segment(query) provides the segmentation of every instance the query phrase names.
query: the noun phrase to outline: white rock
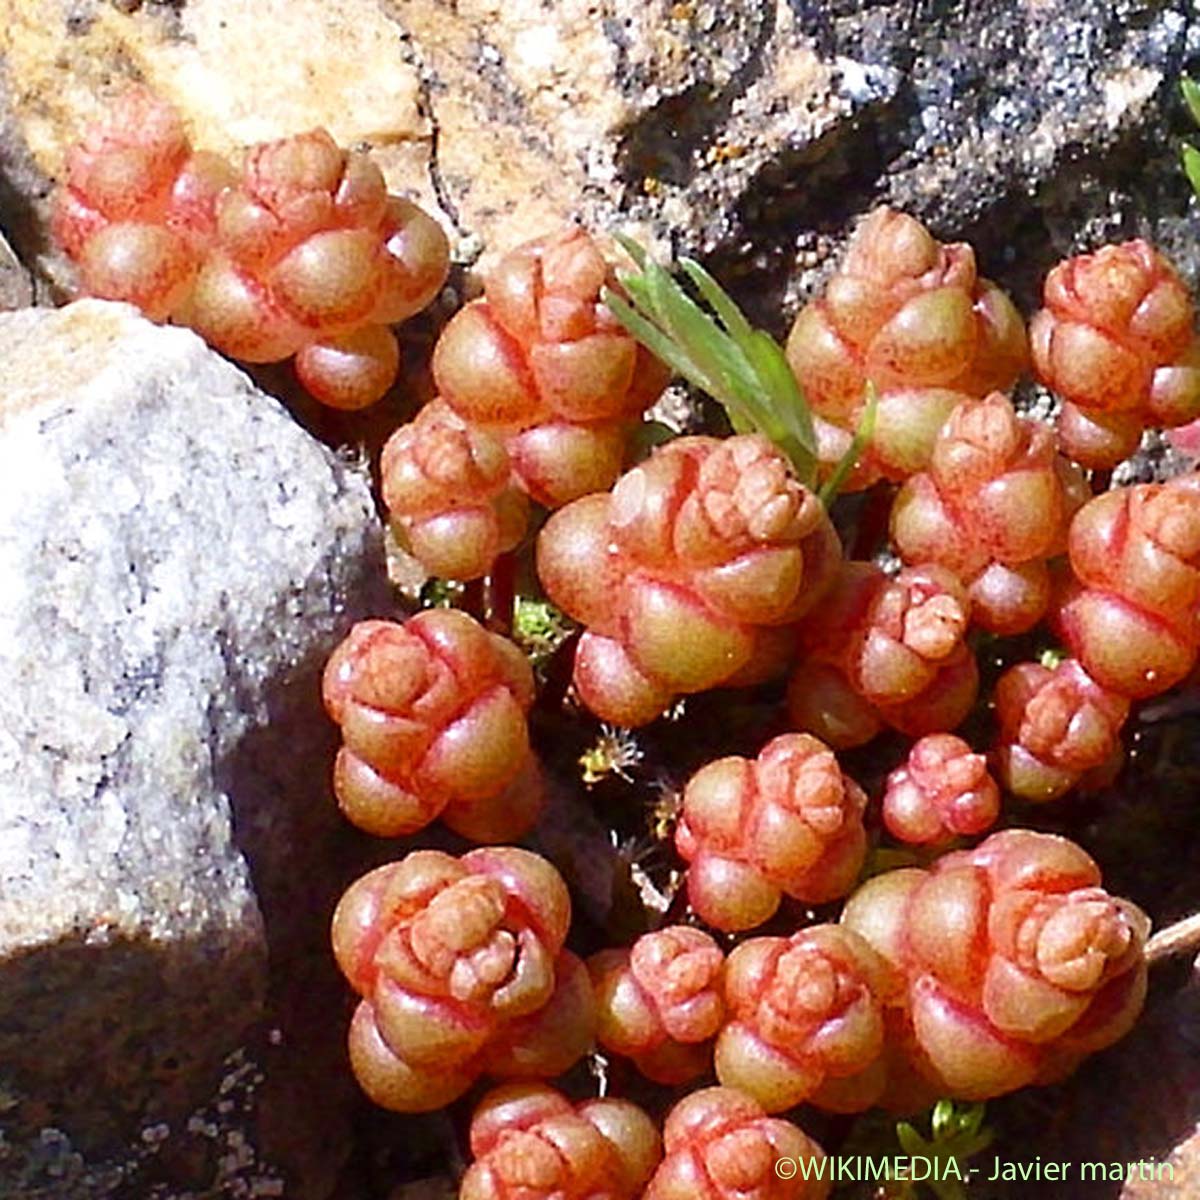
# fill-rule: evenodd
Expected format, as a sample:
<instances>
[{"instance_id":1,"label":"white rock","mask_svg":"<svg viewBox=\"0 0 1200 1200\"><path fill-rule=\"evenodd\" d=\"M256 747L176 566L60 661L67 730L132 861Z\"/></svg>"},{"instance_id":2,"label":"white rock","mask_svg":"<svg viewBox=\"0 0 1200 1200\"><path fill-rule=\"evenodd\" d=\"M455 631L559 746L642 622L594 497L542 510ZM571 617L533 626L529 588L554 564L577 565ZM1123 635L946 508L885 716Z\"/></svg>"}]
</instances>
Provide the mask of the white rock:
<instances>
[{"instance_id":1,"label":"white rock","mask_svg":"<svg viewBox=\"0 0 1200 1200\"><path fill-rule=\"evenodd\" d=\"M150 1120L204 1096L224 1058L261 1011L268 948L284 957L326 919L305 906L324 832L338 826L326 783L334 734L321 712L317 682L324 658L354 618L380 603L383 556L366 481L297 426L282 407L188 331L154 326L124 306L85 300L61 310L35 309L0 315L0 942L0 1090L19 1099L0 1114L9 1152L0 1158L0 1195L32 1195L34 1167L19 1154L26 1100L43 1123L65 1131L77 1149L118 1144Z\"/></svg>"}]
</instances>

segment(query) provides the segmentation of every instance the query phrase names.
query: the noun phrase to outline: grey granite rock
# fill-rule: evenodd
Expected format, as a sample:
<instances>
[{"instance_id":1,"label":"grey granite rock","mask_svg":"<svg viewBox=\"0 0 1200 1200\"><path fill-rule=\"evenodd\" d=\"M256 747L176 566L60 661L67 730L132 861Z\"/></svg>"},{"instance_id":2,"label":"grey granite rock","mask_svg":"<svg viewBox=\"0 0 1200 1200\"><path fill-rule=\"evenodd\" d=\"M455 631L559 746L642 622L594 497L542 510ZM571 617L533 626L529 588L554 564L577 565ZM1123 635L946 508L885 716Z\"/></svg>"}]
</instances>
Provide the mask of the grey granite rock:
<instances>
[{"instance_id":1,"label":"grey granite rock","mask_svg":"<svg viewBox=\"0 0 1200 1200\"><path fill-rule=\"evenodd\" d=\"M818 138L792 136L776 142L759 171L710 220L711 263L766 323L782 330L787 315L820 285L856 217L882 201L916 214L946 240L971 240L987 274L1003 283L1027 312L1037 305L1042 277L1057 259L1114 238L1149 237L1169 253L1193 283L1200 280L1200 258L1193 233L1197 205L1178 165L1179 144L1189 127L1178 93L1179 77L1200 62L1200 14L1193 3L1128 0L1085 6L1070 0L953 0L942 5L889 0L871 4L791 0L795 37L817 48L851 107Z\"/></svg>"},{"instance_id":2,"label":"grey granite rock","mask_svg":"<svg viewBox=\"0 0 1200 1200\"><path fill-rule=\"evenodd\" d=\"M323 659L354 618L383 603L381 547L366 480L297 427L284 410L188 331L153 326L126 307L86 300L66 308L0 314L0 897L0 1196L105 1196L135 1168L129 1154L168 1145L180 1119L218 1088L226 1059L275 1001L266 961L319 991L329 973L312 968L338 882L317 869L326 851L336 863L339 822L326 790L332 734L320 709L318 679ZM321 1046L297 1046L300 1057L320 1058Z\"/></svg>"}]
</instances>

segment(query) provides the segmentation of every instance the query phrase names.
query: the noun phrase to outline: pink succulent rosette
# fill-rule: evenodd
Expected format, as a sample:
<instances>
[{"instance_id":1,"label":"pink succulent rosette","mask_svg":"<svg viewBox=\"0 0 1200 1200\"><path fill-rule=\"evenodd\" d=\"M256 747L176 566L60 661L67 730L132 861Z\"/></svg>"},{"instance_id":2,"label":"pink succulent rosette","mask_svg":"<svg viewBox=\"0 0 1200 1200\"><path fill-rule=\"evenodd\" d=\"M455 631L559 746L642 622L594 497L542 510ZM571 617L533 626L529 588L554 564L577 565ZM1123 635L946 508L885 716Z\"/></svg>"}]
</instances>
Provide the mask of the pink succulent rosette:
<instances>
[{"instance_id":1,"label":"pink succulent rosette","mask_svg":"<svg viewBox=\"0 0 1200 1200\"><path fill-rule=\"evenodd\" d=\"M570 922L570 900L561 876L543 858L521 848L480 848L459 858L434 850L417 850L360 878L344 894L333 919L332 944L341 971L361 997L349 1033L350 1062L361 1087L378 1105L397 1111L427 1111L449 1104L483 1073L504 1077L550 1077L565 1071L584 1053L592 1039L595 1022L591 988L581 962L562 948Z\"/></svg>"},{"instance_id":2,"label":"pink succulent rosette","mask_svg":"<svg viewBox=\"0 0 1200 1200\"><path fill-rule=\"evenodd\" d=\"M906 979L911 1064L944 1095L976 1100L1064 1078L1088 1055L1115 1042L1131 1028L1142 1008L1146 987L1145 943L1150 922L1134 904L1105 892L1097 866L1083 850L1065 838L1015 828L992 835L974 849L944 855L930 870L904 869L873 877L847 901L841 923L865 937Z\"/></svg>"},{"instance_id":3,"label":"pink succulent rosette","mask_svg":"<svg viewBox=\"0 0 1200 1200\"><path fill-rule=\"evenodd\" d=\"M644 1075L661 1083L683 1083L704 1073L712 1064L712 1044L725 1015L722 985L725 956L710 935L690 926L671 926L640 936L630 949L603 950L588 960L597 1006L597 1040L602 1047L630 1058Z\"/></svg>"},{"instance_id":4,"label":"pink succulent rosette","mask_svg":"<svg viewBox=\"0 0 1200 1200\"><path fill-rule=\"evenodd\" d=\"M687 785L675 845L688 865L687 886L690 905L708 924L725 931L748 930L774 914L785 894L810 903L821 903L847 894L856 879L867 848L862 815L867 800L859 787L842 772L833 753L819 740L804 734L785 734L768 743L754 761L732 756L711 762L694 775Z\"/></svg>"},{"instance_id":5,"label":"pink succulent rosette","mask_svg":"<svg viewBox=\"0 0 1200 1200\"><path fill-rule=\"evenodd\" d=\"M529 745L526 713L533 699L533 677L528 661L513 643L487 631L464 612L431 608L401 624L379 620L357 623L328 661L322 692L328 713L340 727L344 742L334 766L334 790L343 813L357 826L377 836L392 837L414 833L438 818L473 841L500 842L523 835L533 822L543 801L540 775Z\"/></svg>"}]
</instances>

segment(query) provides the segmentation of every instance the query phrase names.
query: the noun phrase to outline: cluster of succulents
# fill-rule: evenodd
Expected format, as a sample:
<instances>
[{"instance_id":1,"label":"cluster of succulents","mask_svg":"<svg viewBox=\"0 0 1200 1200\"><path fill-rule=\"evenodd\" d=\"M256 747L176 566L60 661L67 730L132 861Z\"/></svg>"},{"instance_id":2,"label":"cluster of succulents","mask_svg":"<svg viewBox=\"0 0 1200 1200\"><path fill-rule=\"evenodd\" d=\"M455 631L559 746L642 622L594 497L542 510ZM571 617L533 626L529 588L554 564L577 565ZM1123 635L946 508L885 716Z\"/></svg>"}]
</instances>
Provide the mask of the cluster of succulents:
<instances>
[{"instance_id":1,"label":"cluster of succulents","mask_svg":"<svg viewBox=\"0 0 1200 1200\"><path fill-rule=\"evenodd\" d=\"M340 726L343 742L334 767L333 790L343 813L358 827L380 837L395 837L415 833L439 817L451 828L474 841L494 843L521 837L535 821L542 800L539 770L529 742L526 714L533 697L533 676L528 661L510 641L487 631L468 615L453 609L430 609L401 624L379 620L357 623L327 662L322 695L329 715Z\"/></svg>"},{"instance_id":2,"label":"cluster of succulents","mask_svg":"<svg viewBox=\"0 0 1200 1200\"><path fill-rule=\"evenodd\" d=\"M248 148L239 169L213 152L193 149L178 113L144 88L125 93L70 154L55 216L56 237L79 266L81 290L90 295L133 303L153 318L189 325L221 352L247 363L267 363L293 358L300 382L316 399L335 408L357 409L377 401L395 382L400 349L390 328L426 307L441 289L449 269L449 244L439 225L416 205L387 191L383 175L365 152L342 150L323 128Z\"/></svg>"},{"instance_id":3,"label":"cluster of succulents","mask_svg":"<svg viewBox=\"0 0 1200 1200\"><path fill-rule=\"evenodd\" d=\"M1045 281L1044 306L1029 326L1032 357L1037 376L1063 400L1057 431L1062 450L1074 461L1088 468L1109 469L1134 452L1146 425L1174 428L1200 418L1200 345L1195 334L1192 298L1171 264L1142 239L1068 259L1051 271Z\"/></svg>"},{"instance_id":4,"label":"cluster of succulents","mask_svg":"<svg viewBox=\"0 0 1200 1200\"><path fill-rule=\"evenodd\" d=\"M617 283L595 240L573 225L519 247L501 258L486 278L483 297L466 305L444 328L433 350L432 371L438 394L385 445L382 470L384 498L396 538L430 574L466 581L488 575L500 555L514 549L526 534L531 502L552 510L610 488L622 472L633 431L668 380L663 367L622 328L601 300L602 289Z\"/></svg>"},{"instance_id":5,"label":"cluster of succulents","mask_svg":"<svg viewBox=\"0 0 1200 1200\"><path fill-rule=\"evenodd\" d=\"M957 837L975 836L989 830L999 817L1001 805L1000 791L990 772L986 755L975 753L963 739L947 732L922 736L910 749L906 760L888 775L880 804L885 827L899 841L911 844L945 845Z\"/></svg>"},{"instance_id":6,"label":"cluster of succulents","mask_svg":"<svg viewBox=\"0 0 1200 1200\"><path fill-rule=\"evenodd\" d=\"M770 741L753 762L734 755L711 762L694 774L687 784L675 838L679 854L687 863L687 892L692 909L710 925L725 932L755 928L776 913L783 895L814 904L845 896L860 872L867 846L862 817L867 796L842 772L832 751L808 734L786 734Z\"/></svg>"},{"instance_id":7,"label":"cluster of succulents","mask_svg":"<svg viewBox=\"0 0 1200 1200\"><path fill-rule=\"evenodd\" d=\"M909 1070L933 1084L940 1094L972 1099L996 1096L1033 1082L1048 1083L1064 1077L1087 1055L1114 1042L1129 1030L1141 1009L1146 987L1145 943L1149 923L1139 908L1104 891L1096 863L1068 839L1012 828L990 836L974 848L943 855L929 870L903 869L882 874L864 884L845 904L841 924L859 934L904 977L907 995L904 1013L905 1036L895 1038L903 1053L889 1065L900 1075Z\"/></svg>"},{"instance_id":8,"label":"cluster of succulents","mask_svg":"<svg viewBox=\"0 0 1200 1200\"><path fill-rule=\"evenodd\" d=\"M707 271L685 259L682 282L625 242L637 270L619 271L583 229L553 232L500 257L477 298L448 322L432 354L436 395L388 440L380 464L380 489L395 536L436 577L485 580L521 554L529 599L581 626L546 652L563 684L540 697L548 709L629 729L687 721L691 696L744 688L775 713L747 754L713 754L686 778L657 842L676 896L631 945L596 945L594 928L572 936L570 890L548 858L513 844L536 832L553 740L530 730L539 681L519 646L453 607L355 625L327 663L322 696L341 737L331 788L346 817L372 836L413 838L437 820L477 847L458 855L412 845L350 886L333 917L334 956L359 1000L348 1032L351 1067L369 1097L389 1110L422 1112L454 1103L484 1079L506 1080L474 1109L464 1200L823 1198L822 1150L784 1114L802 1103L849 1115L876 1106L908 1113L941 1097L973 1101L1060 1079L1131 1028L1145 997L1147 917L1103 889L1098 864L1065 837L997 826L1005 797L1042 802L1113 780L1132 707L1189 677L1200 654L1200 474L1113 488L1107 474L1151 425L1176 427L1200 416L1200 361L1191 300L1171 265L1142 241L1102 249L1056 267L1030 332L1003 291L978 275L970 246L941 244L913 218L882 208L862 222L837 272L797 317L785 349L750 324ZM240 172L191 148L175 115L139 91L72 155L57 224L87 291L133 300L156 318L190 322L216 346L250 362L290 356L316 396L351 406L395 370L391 325L426 304L446 273L446 242L429 217L386 193L378 170L319 131L251 149ZM673 371L724 405L732 433L675 437L636 460L631 436ZM662 1126L624 1098L571 1098L583 1073L547 1086L590 1054L674 1092ZM830 512L840 489L870 490L887 508L892 557L848 554ZM869 795L837 756L885 734L904 743ZM1055 426L1024 413L1009 393L1028 365L1063 403ZM992 685L979 663L982 644L1002 668ZM880 871L885 851L921 864Z\"/></svg>"},{"instance_id":9,"label":"cluster of succulents","mask_svg":"<svg viewBox=\"0 0 1200 1200\"><path fill-rule=\"evenodd\" d=\"M865 744L887 726L916 737L953 728L965 718L975 702L978 685L977 661L964 641L973 609L966 589L951 572L937 565L906 568L892 578L871 562L843 562L835 584L817 612L799 628L801 657L789 680L788 707L795 726L815 733L839 750Z\"/></svg>"}]
</instances>

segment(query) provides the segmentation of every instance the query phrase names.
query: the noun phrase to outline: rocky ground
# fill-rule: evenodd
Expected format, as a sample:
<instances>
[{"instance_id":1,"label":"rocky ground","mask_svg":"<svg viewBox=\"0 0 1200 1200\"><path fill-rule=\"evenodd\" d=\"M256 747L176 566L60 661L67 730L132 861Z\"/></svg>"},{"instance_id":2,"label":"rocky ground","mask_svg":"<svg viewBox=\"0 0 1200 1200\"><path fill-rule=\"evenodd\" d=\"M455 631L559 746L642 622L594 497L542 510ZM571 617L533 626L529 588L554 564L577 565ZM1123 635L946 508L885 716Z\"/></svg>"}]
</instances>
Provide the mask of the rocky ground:
<instances>
[{"instance_id":1,"label":"rocky ground","mask_svg":"<svg viewBox=\"0 0 1200 1200\"><path fill-rule=\"evenodd\" d=\"M275 370L257 376L289 409L183 331L155 329L125 309L89 303L51 312L69 293L69 272L46 234L47 201L67 146L126 81L142 78L183 110L198 144L220 150L324 123L340 141L368 145L394 188L435 210L455 239L456 270L440 311L447 312L491 255L566 217L701 256L762 323L778 332L822 277L854 218L879 201L907 208L943 238L972 240L984 267L1029 312L1049 265L1104 238L1150 237L1198 284L1197 207L1176 160L1189 123L1176 90L1181 72L1200 69L1200 12L1194 0L877 0L686 1L653 0L0 0L0 308L0 374L0 1194L18 1200L154 1200L285 1195L303 1200L427 1200L450 1189L451 1117L402 1120L366 1112L340 1064L346 1001L321 944L338 887L380 851L340 827L325 792L333 733L320 713L315 682L324 655L357 616L390 611L364 458L423 392L418 364L438 315L409 331L410 386L359 418L315 413ZM1062 1088L995 1106L1011 1158L1162 1158L1178 1145L1175 1184L1091 1186L1079 1196L1195 1197L1200 1173L1200 1001L1182 966L1160 975L1147 1019L1132 1040ZM1136 788L1084 816L1085 841L1159 920L1200 907L1191 793L1196 783L1195 716L1168 711L1142 725Z\"/></svg>"}]
</instances>

